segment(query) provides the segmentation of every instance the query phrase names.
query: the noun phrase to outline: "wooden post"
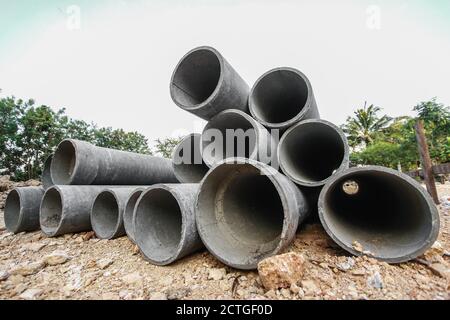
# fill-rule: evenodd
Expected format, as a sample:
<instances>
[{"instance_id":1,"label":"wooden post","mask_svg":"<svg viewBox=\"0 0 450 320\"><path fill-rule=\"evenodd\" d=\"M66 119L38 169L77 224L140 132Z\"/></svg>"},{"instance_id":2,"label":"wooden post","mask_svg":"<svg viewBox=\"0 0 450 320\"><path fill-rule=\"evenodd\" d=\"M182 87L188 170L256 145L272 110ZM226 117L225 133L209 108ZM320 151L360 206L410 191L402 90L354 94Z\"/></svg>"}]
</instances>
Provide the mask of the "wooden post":
<instances>
[{"instance_id":1,"label":"wooden post","mask_svg":"<svg viewBox=\"0 0 450 320\"><path fill-rule=\"evenodd\" d=\"M426 188L436 204L439 204L439 201L435 182L432 164L431 159L429 154L429 150L427 142L424 131L424 125L422 120L418 120L415 127L416 135L420 157Z\"/></svg>"}]
</instances>

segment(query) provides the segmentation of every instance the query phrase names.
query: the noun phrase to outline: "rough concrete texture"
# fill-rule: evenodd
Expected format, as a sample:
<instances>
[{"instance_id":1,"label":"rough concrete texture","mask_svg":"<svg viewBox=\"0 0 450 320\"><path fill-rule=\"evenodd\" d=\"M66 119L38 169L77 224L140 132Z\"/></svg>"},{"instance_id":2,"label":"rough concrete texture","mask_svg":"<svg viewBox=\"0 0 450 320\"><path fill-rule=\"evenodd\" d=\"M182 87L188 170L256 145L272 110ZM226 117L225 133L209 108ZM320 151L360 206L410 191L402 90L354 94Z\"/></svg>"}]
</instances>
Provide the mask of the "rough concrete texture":
<instances>
[{"instance_id":1,"label":"rough concrete texture","mask_svg":"<svg viewBox=\"0 0 450 320\"><path fill-rule=\"evenodd\" d=\"M249 109L253 117L266 127L283 131L301 120L314 119L320 118L320 116L316 103L311 84L307 77L301 72L292 68L283 67L271 70L262 75L255 83L250 93L249 100Z\"/></svg>"},{"instance_id":2,"label":"rough concrete texture","mask_svg":"<svg viewBox=\"0 0 450 320\"><path fill-rule=\"evenodd\" d=\"M292 252L267 258L258 263L258 273L262 284L266 290L275 290L283 288L291 288L291 286L295 285L302 279L304 272L304 265L306 261L304 257L300 254Z\"/></svg>"},{"instance_id":3,"label":"rough concrete texture","mask_svg":"<svg viewBox=\"0 0 450 320\"><path fill-rule=\"evenodd\" d=\"M54 183L58 185L150 185L163 182L172 183L178 182L173 172L171 161L163 158L99 147L97 147L87 142L77 140L69 139L61 142L58 147L53 157L51 165L51 176Z\"/></svg>"},{"instance_id":4,"label":"rough concrete texture","mask_svg":"<svg viewBox=\"0 0 450 320\"><path fill-rule=\"evenodd\" d=\"M124 212L128 201L131 194L135 192L139 187L134 186L132 187L125 187L121 188L111 187L104 188L96 197L93 203L90 213L90 218L92 229L98 238L103 239L112 239L126 235L124 224Z\"/></svg>"},{"instance_id":5,"label":"rough concrete texture","mask_svg":"<svg viewBox=\"0 0 450 320\"><path fill-rule=\"evenodd\" d=\"M179 107L204 119L209 120L222 111L231 108L238 109L248 113L248 97L250 89L248 85L216 49L204 46L193 49L180 60L173 73L170 84L170 92L172 99Z\"/></svg>"},{"instance_id":6,"label":"rough concrete texture","mask_svg":"<svg viewBox=\"0 0 450 320\"><path fill-rule=\"evenodd\" d=\"M203 131L201 139L201 145L203 160L210 168L224 159L232 157L236 157L247 158L260 161L270 165L273 156L275 159L276 145L275 141L269 132L260 124L249 115L239 110L230 109L220 113L208 122ZM227 130L236 130L228 132L238 137L242 137L241 142L231 136L227 135ZM244 142L244 132L248 138ZM234 141L234 145L229 143Z\"/></svg>"},{"instance_id":7,"label":"rough concrete texture","mask_svg":"<svg viewBox=\"0 0 450 320\"><path fill-rule=\"evenodd\" d=\"M172 159L172 163L175 175L181 183L199 183L203 178L209 169L202 159L201 150L201 134L194 133L189 135L182 139L173 152Z\"/></svg>"},{"instance_id":8,"label":"rough concrete texture","mask_svg":"<svg viewBox=\"0 0 450 320\"><path fill-rule=\"evenodd\" d=\"M42 183L43 187L45 190L49 188L54 185L53 181L51 177L51 173L50 171L53 155L50 155L45 161L43 166L41 178Z\"/></svg>"},{"instance_id":9,"label":"rough concrete texture","mask_svg":"<svg viewBox=\"0 0 450 320\"><path fill-rule=\"evenodd\" d=\"M440 224L439 215L436 207L426 190L410 177L393 170L376 166L370 166L361 168L352 168L334 176L324 187L319 198L319 217L325 229L331 238L342 248L355 255L360 255L364 254L391 263L398 263L411 260L421 255L432 246L438 236Z\"/></svg>"},{"instance_id":10,"label":"rough concrete texture","mask_svg":"<svg viewBox=\"0 0 450 320\"><path fill-rule=\"evenodd\" d=\"M138 188L130 194L127 200L125 205L125 209L123 217L123 222L126 233L130 240L134 243L135 243L135 235L133 223L133 218L135 206L137 202L143 191L144 191L148 188L146 187L142 187Z\"/></svg>"},{"instance_id":11,"label":"rough concrete texture","mask_svg":"<svg viewBox=\"0 0 450 320\"><path fill-rule=\"evenodd\" d=\"M255 269L259 261L276 254L288 246L293 239L298 226L306 217L308 206L303 195L294 183L271 167L256 161L237 158L230 158L219 163L207 174L202 182L196 203L196 220L199 233L205 245L212 254L225 264L240 269Z\"/></svg>"},{"instance_id":12,"label":"rough concrete texture","mask_svg":"<svg viewBox=\"0 0 450 320\"><path fill-rule=\"evenodd\" d=\"M204 247L197 232L194 209L195 198L199 188L199 184L160 184L151 187L144 191L136 203L133 223L135 232L135 239L138 246L145 257L152 263L158 265L167 265L173 262L197 251Z\"/></svg>"},{"instance_id":13,"label":"rough concrete texture","mask_svg":"<svg viewBox=\"0 0 450 320\"><path fill-rule=\"evenodd\" d=\"M39 207L45 190L41 187L20 187L12 190L6 199L4 216L6 228L11 232L15 233L39 230Z\"/></svg>"},{"instance_id":14,"label":"rough concrete texture","mask_svg":"<svg viewBox=\"0 0 450 320\"><path fill-rule=\"evenodd\" d=\"M278 162L284 174L297 184L308 187L315 187L325 185L332 175L341 172L349 167L349 148L347 138L340 128L325 120L311 119L296 124L285 132L278 145Z\"/></svg>"}]
</instances>

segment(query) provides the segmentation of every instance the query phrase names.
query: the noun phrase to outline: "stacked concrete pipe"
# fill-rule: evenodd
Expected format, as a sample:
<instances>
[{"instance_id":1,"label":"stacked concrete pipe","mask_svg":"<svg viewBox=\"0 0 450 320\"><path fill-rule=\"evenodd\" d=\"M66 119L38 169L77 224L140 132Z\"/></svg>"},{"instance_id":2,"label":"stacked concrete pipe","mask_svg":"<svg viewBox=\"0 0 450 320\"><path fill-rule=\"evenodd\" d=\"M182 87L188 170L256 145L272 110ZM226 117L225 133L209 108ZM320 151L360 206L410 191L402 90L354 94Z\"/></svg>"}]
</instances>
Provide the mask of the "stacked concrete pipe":
<instances>
[{"instance_id":1,"label":"stacked concrete pipe","mask_svg":"<svg viewBox=\"0 0 450 320\"><path fill-rule=\"evenodd\" d=\"M151 187L144 191L136 204L133 221L135 233L135 240L145 258L155 265L167 265L190 254L204 247L197 233L194 210L195 197L199 188L199 184L160 184Z\"/></svg>"},{"instance_id":2,"label":"stacked concrete pipe","mask_svg":"<svg viewBox=\"0 0 450 320\"><path fill-rule=\"evenodd\" d=\"M170 92L173 102L181 108L206 120L209 120L219 113L230 108L238 109L244 112L248 112L248 97L250 89L248 85L216 49L205 46L193 49L180 60L173 73L170 84Z\"/></svg>"},{"instance_id":3,"label":"stacked concrete pipe","mask_svg":"<svg viewBox=\"0 0 450 320\"><path fill-rule=\"evenodd\" d=\"M259 261L269 256L275 255L284 249L294 238L298 225L307 217L308 205L304 196L297 186L286 177L268 165L253 160L238 158L229 158L219 163L209 171L203 180L196 201L196 217L198 232L208 250L222 262L233 267L246 270L255 269Z\"/></svg>"},{"instance_id":4,"label":"stacked concrete pipe","mask_svg":"<svg viewBox=\"0 0 450 320\"><path fill-rule=\"evenodd\" d=\"M42 184L45 190L49 188L54 185L53 181L51 177L51 173L50 171L53 155L49 155L51 156L48 156L44 163L42 170L41 179Z\"/></svg>"},{"instance_id":5,"label":"stacked concrete pipe","mask_svg":"<svg viewBox=\"0 0 450 320\"><path fill-rule=\"evenodd\" d=\"M365 254L390 263L398 263L407 261L418 257L433 245L437 238L440 224L438 211L430 196L422 186L408 176L393 170L376 166L369 166L360 168L353 168L333 176L324 187L319 198L319 214L322 224L329 235L335 242L345 250L355 255Z\"/></svg>"},{"instance_id":6,"label":"stacked concrete pipe","mask_svg":"<svg viewBox=\"0 0 450 320\"><path fill-rule=\"evenodd\" d=\"M194 133L195 134L190 134L183 138L173 151L172 162L175 176L182 183L199 183L203 178L209 169L202 159L201 148L201 135Z\"/></svg>"},{"instance_id":7,"label":"stacked concrete pipe","mask_svg":"<svg viewBox=\"0 0 450 320\"><path fill-rule=\"evenodd\" d=\"M178 182L174 174L171 161L163 158L99 147L93 145L87 142L72 139L68 139L61 142L58 146L51 163L51 178L56 185L151 185L157 183L174 183Z\"/></svg>"},{"instance_id":8,"label":"stacked concrete pipe","mask_svg":"<svg viewBox=\"0 0 450 320\"><path fill-rule=\"evenodd\" d=\"M44 189L41 187L23 187L13 189L8 195L6 199L4 211L4 220L7 230L13 233L28 232L39 230L40 227L39 222L39 207L44 194Z\"/></svg>"},{"instance_id":9,"label":"stacked concrete pipe","mask_svg":"<svg viewBox=\"0 0 450 320\"><path fill-rule=\"evenodd\" d=\"M148 188L144 187L140 187L136 189L129 195L129 196L126 202L123 217L123 222L126 233L129 239L134 243L135 243L135 234L133 222L134 210L137 202L142 193Z\"/></svg>"}]
</instances>

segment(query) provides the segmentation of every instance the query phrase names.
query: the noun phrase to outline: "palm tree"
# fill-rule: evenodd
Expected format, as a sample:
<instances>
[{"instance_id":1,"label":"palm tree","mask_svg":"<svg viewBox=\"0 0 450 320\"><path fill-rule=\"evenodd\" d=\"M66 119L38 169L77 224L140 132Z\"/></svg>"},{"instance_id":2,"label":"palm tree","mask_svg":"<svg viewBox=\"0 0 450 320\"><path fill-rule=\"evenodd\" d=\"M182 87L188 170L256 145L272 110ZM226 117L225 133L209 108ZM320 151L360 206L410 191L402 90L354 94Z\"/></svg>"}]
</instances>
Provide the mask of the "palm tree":
<instances>
[{"instance_id":1,"label":"palm tree","mask_svg":"<svg viewBox=\"0 0 450 320\"><path fill-rule=\"evenodd\" d=\"M391 122L392 118L386 115L379 117L378 114L381 110L381 108L373 105L368 106L366 101L364 107L355 111L353 117L348 117L345 124L341 127L347 135L349 143L353 148L360 147L365 147L371 144L374 140L376 135Z\"/></svg>"}]
</instances>

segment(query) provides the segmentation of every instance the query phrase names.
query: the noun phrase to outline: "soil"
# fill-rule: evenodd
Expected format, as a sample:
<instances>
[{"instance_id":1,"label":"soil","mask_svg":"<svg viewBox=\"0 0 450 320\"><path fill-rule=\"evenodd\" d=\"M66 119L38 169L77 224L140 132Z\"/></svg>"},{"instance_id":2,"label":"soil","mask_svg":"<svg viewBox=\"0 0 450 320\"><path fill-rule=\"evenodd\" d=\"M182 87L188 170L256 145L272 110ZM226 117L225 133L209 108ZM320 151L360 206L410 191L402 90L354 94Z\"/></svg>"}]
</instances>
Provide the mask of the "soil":
<instances>
[{"instance_id":1,"label":"soil","mask_svg":"<svg viewBox=\"0 0 450 320\"><path fill-rule=\"evenodd\" d=\"M0 192L0 299L212 299L422 299L448 300L450 296L450 205L450 184L438 186L440 197L445 203L439 206L441 218L441 230L438 242L423 257L407 263L391 265L366 257L353 257L336 246L319 225L308 225L300 229L296 239L287 250L300 253L306 258L303 280L296 286L286 289L266 291L262 286L257 271L243 272L225 266L205 250L166 267L153 266L142 258L136 246L125 237L114 240L99 240L91 233L72 234L57 238L46 238L41 232L25 233L14 235L5 230L3 222L3 209L7 191ZM19 185L36 185L37 181L30 181ZM17 186L11 182L7 189Z\"/></svg>"}]
</instances>

